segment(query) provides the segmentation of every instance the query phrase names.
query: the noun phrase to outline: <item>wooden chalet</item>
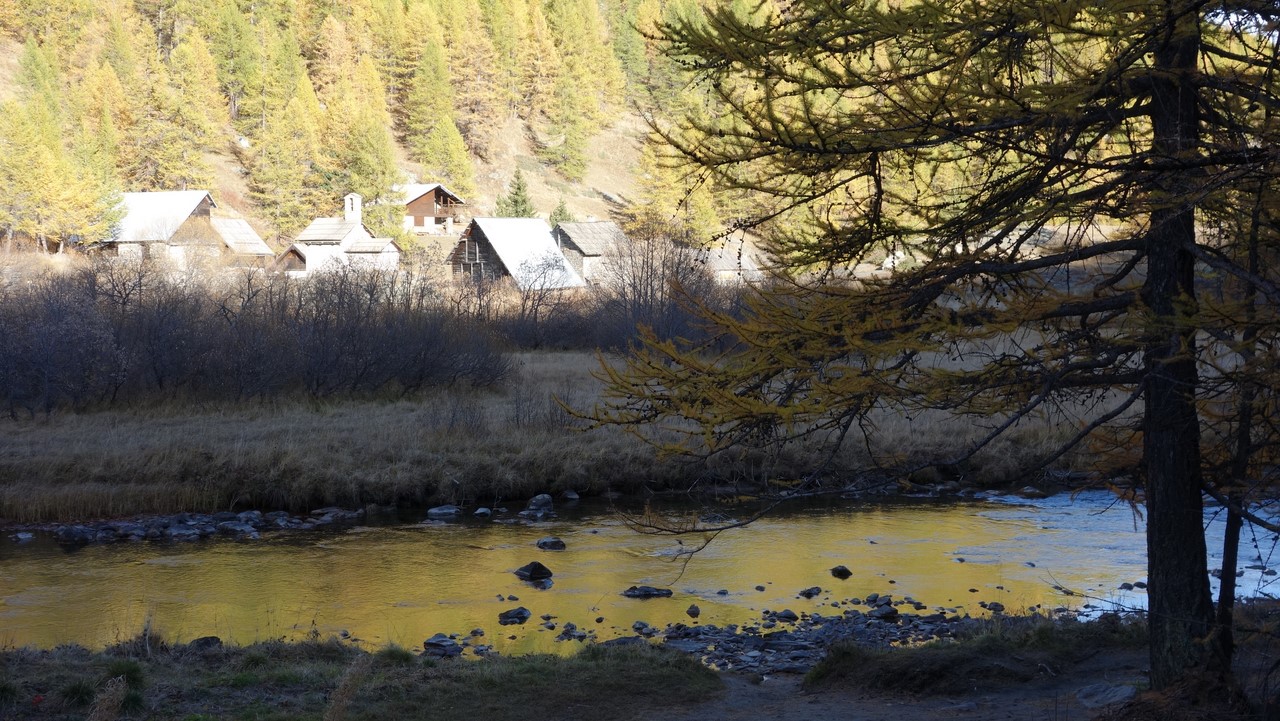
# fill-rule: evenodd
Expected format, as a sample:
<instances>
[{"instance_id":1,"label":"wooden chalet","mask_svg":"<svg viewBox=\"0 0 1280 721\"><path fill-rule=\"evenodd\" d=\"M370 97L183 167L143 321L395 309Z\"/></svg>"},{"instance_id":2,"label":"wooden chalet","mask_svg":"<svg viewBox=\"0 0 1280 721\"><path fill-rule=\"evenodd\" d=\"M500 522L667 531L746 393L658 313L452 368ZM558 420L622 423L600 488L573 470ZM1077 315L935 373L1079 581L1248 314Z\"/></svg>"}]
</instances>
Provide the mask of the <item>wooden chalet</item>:
<instances>
[{"instance_id":1,"label":"wooden chalet","mask_svg":"<svg viewBox=\"0 0 1280 721\"><path fill-rule=\"evenodd\" d=\"M476 218L468 225L448 259L454 279L478 281L510 277L521 290L583 287L585 283L560 251L546 222L539 218Z\"/></svg>"},{"instance_id":2,"label":"wooden chalet","mask_svg":"<svg viewBox=\"0 0 1280 721\"><path fill-rule=\"evenodd\" d=\"M419 234L453 234L462 217L464 201L443 185L438 183L410 184L393 186L392 191L399 195L399 201L404 207L403 226L406 230Z\"/></svg>"}]
</instances>

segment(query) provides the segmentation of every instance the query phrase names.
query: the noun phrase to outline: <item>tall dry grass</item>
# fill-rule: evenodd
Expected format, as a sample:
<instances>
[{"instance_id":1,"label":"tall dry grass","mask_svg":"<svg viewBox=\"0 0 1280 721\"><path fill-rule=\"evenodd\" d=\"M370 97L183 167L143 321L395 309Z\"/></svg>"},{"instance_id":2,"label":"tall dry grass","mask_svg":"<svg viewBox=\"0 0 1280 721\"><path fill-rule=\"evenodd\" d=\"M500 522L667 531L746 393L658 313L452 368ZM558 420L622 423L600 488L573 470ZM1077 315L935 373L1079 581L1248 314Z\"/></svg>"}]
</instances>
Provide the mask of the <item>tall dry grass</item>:
<instances>
[{"instance_id":1,"label":"tall dry grass","mask_svg":"<svg viewBox=\"0 0 1280 721\"><path fill-rule=\"evenodd\" d=\"M0 419L0 518L25 523L188 511L239 510L249 508L303 511L326 505L361 507L367 504L414 505L524 498L540 492L630 492L740 483L750 486L779 478L795 478L818 467L837 482L871 466L925 453L941 455L986 431L978 425L937 414L905 418L888 414L877 421L878 444L870 448L852 441L830 460L818 449L796 444L775 455L751 452L703 465L681 457L661 456L641 440L611 427L587 431L556 400L584 409L594 405L602 387L592 375L598 362L592 353L540 351L514 354L512 380L494 389L460 387L432 390L413 400L224 404L193 407L185 404L16 421ZM1028 423L967 464L968 482L983 484L1015 482L1018 463L1062 440L1070 428L1048 418Z\"/></svg>"}]
</instances>

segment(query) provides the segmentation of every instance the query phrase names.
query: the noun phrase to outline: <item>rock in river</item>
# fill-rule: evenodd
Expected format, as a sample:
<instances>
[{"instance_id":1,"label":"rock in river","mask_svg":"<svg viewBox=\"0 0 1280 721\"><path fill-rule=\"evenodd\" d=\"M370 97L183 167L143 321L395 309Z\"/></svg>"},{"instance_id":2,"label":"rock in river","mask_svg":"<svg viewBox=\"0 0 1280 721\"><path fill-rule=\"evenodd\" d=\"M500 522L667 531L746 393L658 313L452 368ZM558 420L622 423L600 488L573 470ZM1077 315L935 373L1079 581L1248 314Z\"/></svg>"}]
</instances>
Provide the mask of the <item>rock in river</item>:
<instances>
[{"instance_id":1,"label":"rock in river","mask_svg":"<svg viewBox=\"0 0 1280 721\"><path fill-rule=\"evenodd\" d=\"M427 512L427 519L432 520L450 520L458 518L462 515L462 509L455 505L449 504L431 508Z\"/></svg>"},{"instance_id":2,"label":"rock in river","mask_svg":"<svg viewBox=\"0 0 1280 721\"><path fill-rule=\"evenodd\" d=\"M662 589L644 585L639 586L632 586L622 592L622 595L631 598L644 598L671 597L674 593L669 589Z\"/></svg>"},{"instance_id":3,"label":"rock in river","mask_svg":"<svg viewBox=\"0 0 1280 721\"><path fill-rule=\"evenodd\" d=\"M424 641L424 654L431 656L449 658L461 655L462 651L462 647L455 641L442 633L438 633Z\"/></svg>"},{"instance_id":4,"label":"rock in river","mask_svg":"<svg viewBox=\"0 0 1280 721\"><path fill-rule=\"evenodd\" d=\"M536 544L539 549L546 550L565 550L566 546L565 542L561 538L550 536L538 540Z\"/></svg>"},{"instance_id":5,"label":"rock in river","mask_svg":"<svg viewBox=\"0 0 1280 721\"><path fill-rule=\"evenodd\" d=\"M531 616L531 612L526 608L522 606L500 613L498 617L500 625L523 625Z\"/></svg>"},{"instance_id":6,"label":"rock in river","mask_svg":"<svg viewBox=\"0 0 1280 721\"><path fill-rule=\"evenodd\" d=\"M522 580L529 581L539 581L551 578L553 573L549 568L537 561L534 561L519 568L514 571L515 575Z\"/></svg>"},{"instance_id":7,"label":"rock in river","mask_svg":"<svg viewBox=\"0 0 1280 721\"><path fill-rule=\"evenodd\" d=\"M801 590L798 594L800 596L807 599L811 599L822 593L822 589L817 586Z\"/></svg>"},{"instance_id":8,"label":"rock in river","mask_svg":"<svg viewBox=\"0 0 1280 721\"><path fill-rule=\"evenodd\" d=\"M844 565L839 565L830 569L831 576L841 580L846 580L852 576L852 572Z\"/></svg>"}]
</instances>

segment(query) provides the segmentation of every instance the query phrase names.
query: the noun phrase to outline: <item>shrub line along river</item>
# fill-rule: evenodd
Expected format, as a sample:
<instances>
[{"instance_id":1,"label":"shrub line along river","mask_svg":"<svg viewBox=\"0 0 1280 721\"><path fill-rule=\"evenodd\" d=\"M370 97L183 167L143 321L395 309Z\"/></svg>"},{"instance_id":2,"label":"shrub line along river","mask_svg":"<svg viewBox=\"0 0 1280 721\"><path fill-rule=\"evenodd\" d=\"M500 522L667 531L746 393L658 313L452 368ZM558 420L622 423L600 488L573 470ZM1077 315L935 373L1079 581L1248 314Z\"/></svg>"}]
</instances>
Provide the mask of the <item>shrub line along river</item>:
<instances>
[{"instance_id":1,"label":"shrub line along river","mask_svg":"<svg viewBox=\"0 0 1280 721\"><path fill-rule=\"evenodd\" d=\"M1143 588L1120 588L1145 579L1145 539L1141 519L1105 492L1030 501L1008 497L994 500L855 503L796 506L726 533L682 565L680 551L700 539L637 534L606 503L557 503L557 518L529 524L503 513L490 520L424 524L393 517L369 518L364 525L332 530L265 534L262 540L122 543L66 548L43 535L24 543L0 538L0 647L75 643L95 648L128 639L148 624L170 641L188 641L211 634L233 643L339 635L375 648L394 643L415 649L434 633L485 631L485 642L501 653L568 652L578 647L536 624L544 613L575 625L600 640L631 634L636 620L660 627L670 623L742 624L758 621L766 609L834 614L851 599L875 593L911 598L930 609L983 616L983 603L999 602L1010 614L1033 608L1143 608ZM1275 592L1271 560L1276 540L1245 531L1240 594L1251 597ZM535 559L554 571L551 587L540 591L511 572ZM622 597L621 591L637 584L671 588L673 597L645 600ZM1207 515L1211 569L1219 565L1222 524L1211 510ZM534 619L523 626L499 626L497 614L518 606L529 608ZM553 534L566 542L564 551L539 551L536 540ZM817 585L824 591L813 599L800 598L797 592ZM840 581L828 571L843 564L853 575ZM701 609L696 622L685 614L692 603Z\"/></svg>"}]
</instances>

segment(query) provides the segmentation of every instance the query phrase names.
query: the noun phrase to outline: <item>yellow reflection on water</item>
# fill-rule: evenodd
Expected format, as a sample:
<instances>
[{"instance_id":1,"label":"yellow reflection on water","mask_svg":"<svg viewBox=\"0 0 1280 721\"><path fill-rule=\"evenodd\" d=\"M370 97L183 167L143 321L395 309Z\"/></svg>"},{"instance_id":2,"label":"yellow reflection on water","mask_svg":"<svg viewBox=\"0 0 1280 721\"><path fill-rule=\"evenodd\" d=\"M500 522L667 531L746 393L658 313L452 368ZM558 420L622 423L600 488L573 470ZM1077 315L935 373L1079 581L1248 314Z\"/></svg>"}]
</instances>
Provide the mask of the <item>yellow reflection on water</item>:
<instances>
[{"instance_id":1,"label":"yellow reflection on water","mask_svg":"<svg viewBox=\"0 0 1280 721\"><path fill-rule=\"evenodd\" d=\"M631 634L632 623L694 623L684 611L696 602L704 624L751 623L766 609L835 615L847 608L847 600L875 593L908 596L932 608L982 615L979 601L999 601L1010 611L1082 603L1053 589L1058 585L1104 598L1142 604L1141 596L1118 596L1117 584L1144 578L1143 534L1124 509L1094 515L1101 503L1083 506L1061 503L1053 508L977 505L874 506L792 513L725 533L683 565L678 539L637 534L608 513L585 513L582 518L532 525L497 523L359 528L336 533L283 535L254 542L211 541L189 544L124 544L65 551L47 543L0 545L0 644L49 646L73 642L97 648L132 636L147 623L174 641L213 635L235 642L343 634L375 648L392 642L413 648L436 632L464 634L483 628L484 641L503 653L571 652L578 644L554 641L557 631L542 630L540 615L550 614L557 625L570 621L601 639ZM518 580L511 571L535 559L555 573L551 589L539 590ZM636 584L672 587L673 598L638 600L621 597L620 591ZM518 606L528 607L534 617L524 626L499 626L498 613ZM536 550L537 538L557 534L569 545L564 552ZM854 575L841 582L828 572L832 566L846 565ZM820 585L825 592L811 600L797 598L798 590Z\"/></svg>"}]
</instances>

